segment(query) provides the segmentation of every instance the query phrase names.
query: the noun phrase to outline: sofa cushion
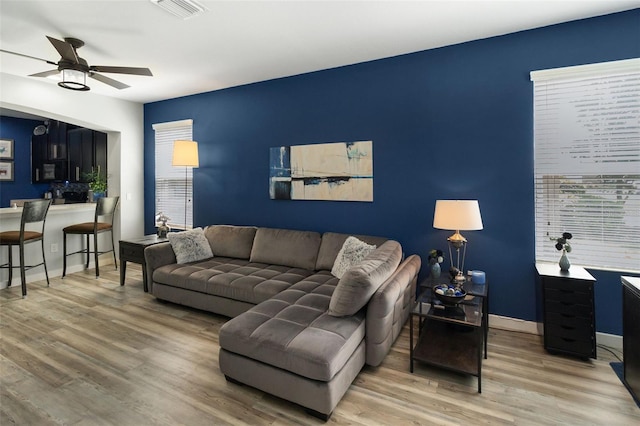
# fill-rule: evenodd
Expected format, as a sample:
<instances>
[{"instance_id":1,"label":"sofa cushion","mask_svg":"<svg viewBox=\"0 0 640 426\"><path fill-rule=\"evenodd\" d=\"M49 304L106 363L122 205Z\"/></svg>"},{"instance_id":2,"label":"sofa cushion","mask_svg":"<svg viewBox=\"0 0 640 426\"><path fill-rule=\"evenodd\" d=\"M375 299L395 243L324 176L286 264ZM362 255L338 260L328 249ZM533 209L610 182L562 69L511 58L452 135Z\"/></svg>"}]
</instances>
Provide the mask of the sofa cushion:
<instances>
[{"instance_id":1,"label":"sofa cushion","mask_svg":"<svg viewBox=\"0 0 640 426\"><path fill-rule=\"evenodd\" d=\"M250 258L251 262L255 262L267 264L283 265L311 270L314 270L321 239L320 234L316 232L265 228L258 228L255 237Z\"/></svg>"},{"instance_id":2,"label":"sofa cushion","mask_svg":"<svg viewBox=\"0 0 640 426\"><path fill-rule=\"evenodd\" d=\"M173 264L163 266L155 270L153 274L153 281L170 286L254 304L260 303L300 282L314 272L309 270L278 265L269 265L249 262L248 260L228 258L215 257L204 261L185 265Z\"/></svg>"},{"instance_id":3,"label":"sofa cushion","mask_svg":"<svg viewBox=\"0 0 640 426\"><path fill-rule=\"evenodd\" d=\"M313 275L224 324L220 329L219 338L221 348L314 380L329 381L339 372L364 338L364 312L347 318L337 318L327 315L327 310L337 279L326 270Z\"/></svg>"},{"instance_id":4,"label":"sofa cushion","mask_svg":"<svg viewBox=\"0 0 640 426\"><path fill-rule=\"evenodd\" d=\"M213 257L213 254L210 246L205 236L202 228L195 228L188 231L168 233L168 238L176 257L177 263L182 264L201 260Z\"/></svg>"},{"instance_id":5,"label":"sofa cushion","mask_svg":"<svg viewBox=\"0 0 640 426\"><path fill-rule=\"evenodd\" d=\"M331 232L327 232L323 234L315 268L315 270L331 270L335 262L338 253L342 247L346 239L351 235ZM387 238L362 235L353 235L360 240L368 244L377 246L378 247L388 240Z\"/></svg>"},{"instance_id":6,"label":"sofa cushion","mask_svg":"<svg viewBox=\"0 0 640 426\"><path fill-rule=\"evenodd\" d=\"M244 259L249 259L253 243L257 228L248 226L216 225L205 227L204 233L211 247L212 252L216 256Z\"/></svg>"},{"instance_id":7,"label":"sofa cushion","mask_svg":"<svg viewBox=\"0 0 640 426\"><path fill-rule=\"evenodd\" d=\"M366 305L370 298L386 279L390 277L399 265L402 258L402 249L398 242L389 240L368 255L362 262L348 270L340 280L331 298L328 313L333 316L344 316L353 315Z\"/></svg>"},{"instance_id":8,"label":"sofa cushion","mask_svg":"<svg viewBox=\"0 0 640 426\"><path fill-rule=\"evenodd\" d=\"M345 241L337 256L331 271L332 275L336 276L337 278L341 278L348 269L359 263L370 253L377 248L376 245L370 245L350 235Z\"/></svg>"}]
</instances>

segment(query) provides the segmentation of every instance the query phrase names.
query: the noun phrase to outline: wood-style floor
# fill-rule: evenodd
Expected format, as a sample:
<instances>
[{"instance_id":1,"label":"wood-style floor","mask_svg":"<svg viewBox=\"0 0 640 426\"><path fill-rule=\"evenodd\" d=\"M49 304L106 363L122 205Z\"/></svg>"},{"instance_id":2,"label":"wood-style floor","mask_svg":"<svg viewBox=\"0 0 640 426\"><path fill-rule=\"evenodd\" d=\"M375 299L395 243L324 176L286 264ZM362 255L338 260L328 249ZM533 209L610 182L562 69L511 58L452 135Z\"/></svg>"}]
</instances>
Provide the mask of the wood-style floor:
<instances>
[{"instance_id":1,"label":"wood-style floor","mask_svg":"<svg viewBox=\"0 0 640 426\"><path fill-rule=\"evenodd\" d=\"M218 368L218 330L227 318L158 301L142 290L141 271L137 264L127 268L127 285L119 286L119 273L110 266L101 267L101 277L97 280L91 270L51 280L50 288L43 282L29 283L27 299L21 299L20 286L0 291L0 425L124 425L323 424L299 407L246 386L227 383ZM599 360L584 361L545 353L539 336L490 329L488 344L489 358L484 361L482 395L476 392L476 379L418 365L414 374L409 373L409 331L408 324L382 365L377 368L365 367L335 410L328 424L447 425L509 424L524 425L640 425L640 410L608 364L614 357L604 350L598 350Z\"/></svg>"}]
</instances>

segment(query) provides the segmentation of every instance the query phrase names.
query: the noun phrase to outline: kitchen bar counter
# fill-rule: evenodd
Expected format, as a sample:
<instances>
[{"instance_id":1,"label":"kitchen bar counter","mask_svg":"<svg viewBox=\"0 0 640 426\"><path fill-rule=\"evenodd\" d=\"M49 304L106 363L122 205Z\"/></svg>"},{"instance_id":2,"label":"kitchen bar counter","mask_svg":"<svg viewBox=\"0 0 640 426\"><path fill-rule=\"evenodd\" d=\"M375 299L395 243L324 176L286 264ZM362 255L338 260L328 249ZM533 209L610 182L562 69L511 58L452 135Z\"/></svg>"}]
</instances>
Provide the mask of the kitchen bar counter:
<instances>
[{"instance_id":1,"label":"kitchen bar counter","mask_svg":"<svg viewBox=\"0 0 640 426\"><path fill-rule=\"evenodd\" d=\"M52 204L49 209L45 224L44 237L45 255L50 279L60 277L62 272L63 256L63 228L72 224L94 221L96 203L72 203L70 204ZM0 231L19 230L23 207L0 208ZM25 255L27 259L27 264L37 263L41 257L41 248L39 243L25 245ZM67 269L68 273L83 270L85 257L78 254L67 258ZM67 238L68 252L78 251L84 247L84 239L76 236L71 236ZM26 272L27 283L45 279L44 268L38 267ZM0 270L0 289L7 288L8 270ZM111 243L108 233L99 237L100 247L108 247ZM20 287L20 278L19 269L14 269L12 286ZM7 248L3 246L0 250L0 263L5 263L7 258ZM14 259L17 265L18 249L14 248ZM115 242L119 241L119 235L114 235ZM106 256L101 263L107 264ZM94 267L92 258L90 268Z\"/></svg>"},{"instance_id":2,"label":"kitchen bar counter","mask_svg":"<svg viewBox=\"0 0 640 426\"><path fill-rule=\"evenodd\" d=\"M47 217L47 222L51 215L70 213L69 212L75 213L83 211L89 211L94 212L96 204L94 203L71 203L69 204L52 204L49 209ZM8 207L6 208L0 208L0 221L4 222L6 220L13 218L18 218L18 230L23 207ZM2 231L6 230L2 223Z\"/></svg>"}]
</instances>

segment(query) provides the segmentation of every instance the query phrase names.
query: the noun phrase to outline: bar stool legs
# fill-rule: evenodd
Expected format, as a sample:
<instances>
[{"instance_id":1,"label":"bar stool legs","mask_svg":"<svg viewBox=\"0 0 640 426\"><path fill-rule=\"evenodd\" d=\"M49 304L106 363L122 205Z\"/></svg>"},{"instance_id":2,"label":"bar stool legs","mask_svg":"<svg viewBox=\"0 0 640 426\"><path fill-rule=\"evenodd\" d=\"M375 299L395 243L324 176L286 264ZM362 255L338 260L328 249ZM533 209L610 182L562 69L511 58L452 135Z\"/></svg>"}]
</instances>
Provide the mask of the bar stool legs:
<instances>
[{"instance_id":1,"label":"bar stool legs","mask_svg":"<svg viewBox=\"0 0 640 426\"><path fill-rule=\"evenodd\" d=\"M75 254L81 254L86 256L86 264L85 266L88 270L92 252L95 265L96 278L99 278L99 255L104 253L113 252L115 268L117 269L117 263L115 251L115 239L113 233L113 223L114 213L120 197L104 197L97 200L94 221L81 223L68 226L63 229L63 270L62 277L64 278L66 274L66 257ZM85 236L86 248L70 253L67 252L67 234ZM98 236L105 232L111 232L112 246L110 250L98 251ZM90 241L90 236L93 236L93 245ZM102 222L98 218L103 218Z\"/></svg>"},{"instance_id":2,"label":"bar stool legs","mask_svg":"<svg viewBox=\"0 0 640 426\"><path fill-rule=\"evenodd\" d=\"M20 231L8 231L0 232L0 245L8 247L8 263L0 266L0 268L9 268L8 276L9 278L8 286L11 286L13 278L13 268L20 267L22 297L25 298L27 294L26 277L26 270L39 266L44 267L48 287L50 285L46 263L44 240L44 230L46 217L51 201L49 200L39 200L35 201L25 202L21 218ZM25 245L39 240L41 244L42 262L34 265L26 265ZM13 266L13 247L18 245L20 266ZM40 231L27 230L26 225L37 223L41 223Z\"/></svg>"}]
</instances>

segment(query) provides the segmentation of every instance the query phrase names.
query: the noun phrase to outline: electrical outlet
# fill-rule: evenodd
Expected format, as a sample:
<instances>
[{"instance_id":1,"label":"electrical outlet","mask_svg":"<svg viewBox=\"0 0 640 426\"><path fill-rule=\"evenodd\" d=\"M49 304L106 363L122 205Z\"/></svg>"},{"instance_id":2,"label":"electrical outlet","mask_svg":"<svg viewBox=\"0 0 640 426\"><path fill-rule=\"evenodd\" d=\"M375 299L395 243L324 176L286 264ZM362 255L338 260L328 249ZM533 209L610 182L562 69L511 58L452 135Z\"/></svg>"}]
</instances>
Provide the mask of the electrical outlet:
<instances>
[{"instance_id":1,"label":"electrical outlet","mask_svg":"<svg viewBox=\"0 0 640 426\"><path fill-rule=\"evenodd\" d=\"M51 247L51 252L53 253L58 252L58 244L56 243L52 243L50 249Z\"/></svg>"}]
</instances>

